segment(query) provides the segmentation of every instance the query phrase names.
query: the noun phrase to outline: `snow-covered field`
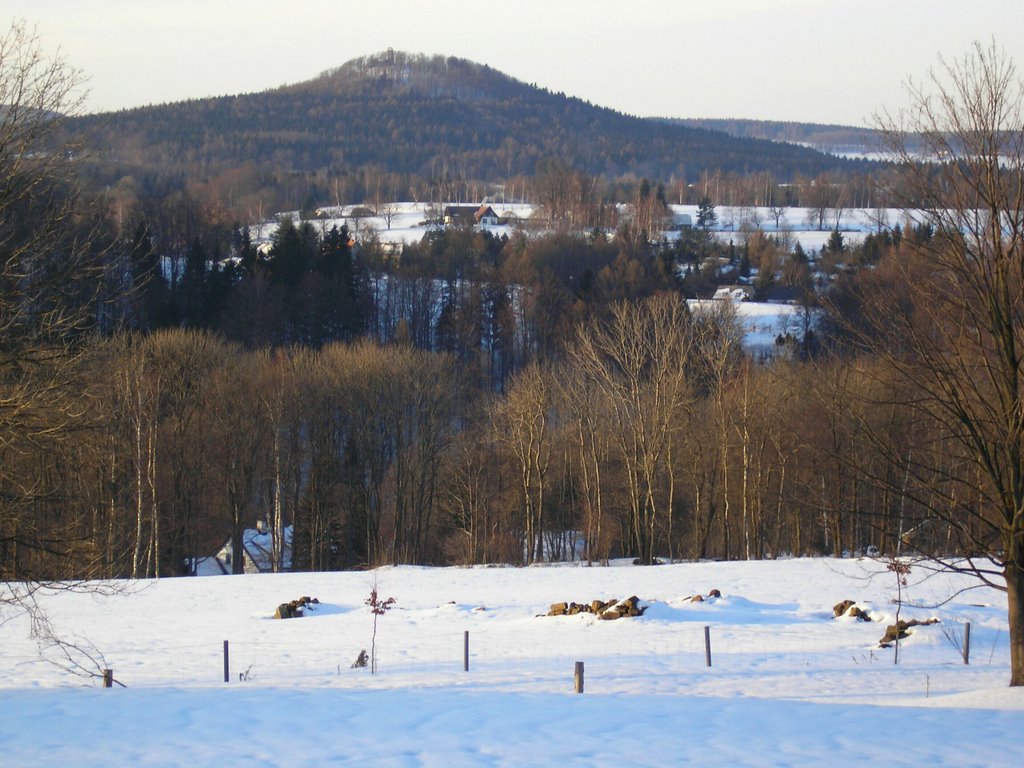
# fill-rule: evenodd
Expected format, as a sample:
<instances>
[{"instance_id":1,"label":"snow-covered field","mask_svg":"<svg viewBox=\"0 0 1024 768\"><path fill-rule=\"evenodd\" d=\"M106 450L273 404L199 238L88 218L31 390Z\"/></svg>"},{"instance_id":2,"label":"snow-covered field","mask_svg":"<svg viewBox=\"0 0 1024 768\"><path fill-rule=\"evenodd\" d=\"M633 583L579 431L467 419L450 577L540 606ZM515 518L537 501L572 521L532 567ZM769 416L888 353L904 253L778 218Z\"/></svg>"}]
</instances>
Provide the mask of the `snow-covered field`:
<instances>
[{"instance_id":1,"label":"snow-covered field","mask_svg":"<svg viewBox=\"0 0 1024 768\"><path fill-rule=\"evenodd\" d=\"M717 206L715 210L717 221L713 234L720 242L740 245L744 240L745 234L759 228L767 234L780 238L786 247L792 251L798 241L806 252L818 252L829 240L833 229L839 229L847 245L858 244L866 235L879 231L880 226L889 229L902 225L906 219L906 214L895 208L881 209L830 209L824 219L822 227L817 226L816 212L804 207L788 207L782 210L777 224L768 207L751 207ZM670 205L670 209L674 219L689 215L691 223L697 221L698 205Z\"/></svg>"},{"instance_id":2,"label":"snow-covered field","mask_svg":"<svg viewBox=\"0 0 1024 768\"><path fill-rule=\"evenodd\" d=\"M759 227L768 234L781 237L790 249L799 241L805 251L819 251L828 241L836 222L836 213L832 212L825 220L823 228L819 228L810 209L794 207L784 209L777 224L767 207L743 207L719 206L715 210L718 222L713 235L724 243L732 242L739 244L747 232ZM351 212L366 206L345 206L322 209L323 217L313 222L326 232L332 227L346 225L359 238L373 232L382 243L405 244L421 241L431 227L426 223L430 206L423 203L401 202L390 204L390 227L385 216L351 216ZM888 228L901 225L905 216L897 209L874 210L862 209L839 210L838 226L847 244L859 243L867 234L878 231L879 223ZM490 207L507 223L496 225L478 225L496 236L511 235L520 222L525 222L535 211L531 204L493 202ZM274 220L250 225L256 242L267 245L278 223ZM673 220L696 222L698 205L669 205ZM670 241L678 236L674 231L666 231L661 236ZM298 212L279 214L297 219Z\"/></svg>"},{"instance_id":3,"label":"snow-covered field","mask_svg":"<svg viewBox=\"0 0 1024 768\"><path fill-rule=\"evenodd\" d=\"M896 581L881 563L866 559L794 559L768 562L688 563L654 567L569 565L525 568L391 568L362 572L211 577L144 582L112 595L64 592L39 596L56 629L111 668L118 684L110 690L39 659L26 617L5 613L0 630L0 764L5 766L88 765L245 766L796 765L857 764L981 766L1004 764L1019 752L1024 690L1009 689L1006 598L988 587L958 592L971 581L912 569L901 618L940 618L900 643L900 665L877 643L895 614ZM632 595L648 608L641 617L602 622L591 615L543 617L551 602L622 598ZM371 649L372 616L364 603L375 583L381 595L398 601L377 626L378 672L349 667L361 649ZM305 595L319 598L320 605L301 619L273 620L277 604ZM877 621L831 618L834 603L853 599ZM952 638L961 637L965 621L972 623L971 664L965 666ZM577 661L585 662L585 692L576 695L572 676ZM223 682L223 641L229 641L230 683ZM723 596L694 603L688 598L714 589ZM711 640L712 667L705 665L704 627ZM465 633L469 633L469 671L463 670Z\"/></svg>"},{"instance_id":4,"label":"snow-covered field","mask_svg":"<svg viewBox=\"0 0 1024 768\"><path fill-rule=\"evenodd\" d=\"M335 226L346 225L357 239L362 239L372 233L384 244L408 244L421 241L436 224L428 224L428 218L437 215L436 208L431 214L431 205L425 203L399 202L389 204L389 221L384 215L351 215L356 210L370 210L363 206L348 205L321 209L322 217L311 222L318 228L326 232ZM492 225L477 225L481 229L486 229L496 236L511 235L517 226L532 215L534 206L522 203L490 203L493 210L508 223ZM299 212L278 213L275 220L250 224L256 243L268 244L277 227L277 218L288 217L298 221Z\"/></svg>"},{"instance_id":5,"label":"snow-covered field","mask_svg":"<svg viewBox=\"0 0 1024 768\"><path fill-rule=\"evenodd\" d=\"M802 307L795 305L745 301L735 301L733 305L738 323L742 329L743 337L742 343L747 352L753 355L775 355L777 350L776 340L778 336L790 334L797 339L803 339L804 311ZM714 308L720 299L694 299L687 301L692 311L698 312L707 308ZM813 328L817 320L815 313L812 309L810 321Z\"/></svg>"}]
</instances>

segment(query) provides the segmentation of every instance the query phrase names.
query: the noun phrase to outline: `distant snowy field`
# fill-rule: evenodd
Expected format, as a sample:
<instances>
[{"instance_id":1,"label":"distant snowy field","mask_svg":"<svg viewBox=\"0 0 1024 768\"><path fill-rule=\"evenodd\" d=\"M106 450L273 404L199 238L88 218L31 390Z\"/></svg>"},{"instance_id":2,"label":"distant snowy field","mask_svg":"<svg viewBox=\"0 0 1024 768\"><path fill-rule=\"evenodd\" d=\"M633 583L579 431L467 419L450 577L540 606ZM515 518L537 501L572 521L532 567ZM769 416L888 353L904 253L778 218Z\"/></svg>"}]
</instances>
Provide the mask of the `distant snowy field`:
<instances>
[{"instance_id":1,"label":"distant snowy field","mask_svg":"<svg viewBox=\"0 0 1024 768\"><path fill-rule=\"evenodd\" d=\"M791 249L798 240L805 251L819 251L827 242L836 223L834 213L826 216L823 229L818 228L810 209L795 207L785 208L777 225L768 208L717 206L715 210L718 221L714 236L726 244L731 241L738 245L743 242L744 230L751 231L756 227L771 235L783 237ZM352 212L365 206L330 207L322 209L324 216L311 222L326 231L332 227L346 225L358 237L373 233L384 243L409 243L421 241L431 227L427 225L428 204L404 202L392 204L390 226L383 216L351 216ZM899 209L843 209L839 216L839 228L848 244L859 243L867 234L877 231L880 224L888 228L900 226L906 217ZM509 235L533 214L534 206L523 203L488 202L498 215L511 223L496 225L478 225L479 229L487 230L496 236ZM250 228L257 243L268 244L277 226L276 220L250 223ZM691 223L696 222L698 205L669 205L671 216L679 222L687 215ZM660 234L670 241L677 237L675 232L667 231ZM298 219L298 212L277 214Z\"/></svg>"},{"instance_id":2,"label":"distant snowy field","mask_svg":"<svg viewBox=\"0 0 1024 768\"><path fill-rule=\"evenodd\" d=\"M753 355L771 355L775 354L777 337L790 334L797 339L803 339L804 309L795 305L745 301L733 302L737 321L742 330L743 338L742 343L747 352ZM721 300L715 299L695 299L687 301L691 310L699 313L702 309L713 308ZM812 327L817 323L817 316L812 309L809 321Z\"/></svg>"},{"instance_id":3,"label":"distant snowy field","mask_svg":"<svg viewBox=\"0 0 1024 768\"><path fill-rule=\"evenodd\" d=\"M1019 752L1024 690L1010 690L1005 595L950 575L930 575L915 565L905 595L902 618L939 618L942 623L918 628L900 647L901 664L893 666L893 649L878 649L878 641L895 615L896 583L881 563L866 559L795 559L774 561L678 564L644 568L630 565L448 568L395 567L365 572L208 577L141 582L121 594L54 593L39 596L58 632L99 654L122 686L107 690L39 659L26 617L5 612L0 629L0 766L298 766L801 765L852 764L983 766L1002 764ZM590 615L543 617L553 602L621 598L632 595L648 608L642 617L600 622ZM372 617L364 602L375 582L382 597L394 596L397 606L377 621L378 674L349 667L360 651L371 647ZM304 595L319 598L320 606L301 619L273 620L276 605ZM831 606L851 598L878 620L832 619ZM961 637L964 621L972 623L972 662L965 666L951 638ZM573 693L574 662L585 663L585 692ZM223 642L229 641L231 682L223 683ZM715 589L723 595L694 604L688 597ZM470 635L470 670L463 671L464 632ZM712 667L705 666L704 626L712 642Z\"/></svg>"},{"instance_id":4,"label":"distant snowy field","mask_svg":"<svg viewBox=\"0 0 1024 768\"><path fill-rule=\"evenodd\" d=\"M811 209L800 207L789 207L784 209L777 225L768 208L718 206L715 210L718 221L714 233L716 238L725 243L733 242L737 247L743 244L745 233L758 228L767 234L780 238L788 249L792 250L798 241L805 252L818 252L828 243L833 229L839 229L847 246L859 244L868 234L878 232L880 227L888 229L904 225L907 215L898 209L844 209L838 215L838 223L834 212L825 216L823 229L817 226L816 215ZM674 216L689 215L693 222L697 222L697 205L673 205L669 206Z\"/></svg>"}]
</instances>

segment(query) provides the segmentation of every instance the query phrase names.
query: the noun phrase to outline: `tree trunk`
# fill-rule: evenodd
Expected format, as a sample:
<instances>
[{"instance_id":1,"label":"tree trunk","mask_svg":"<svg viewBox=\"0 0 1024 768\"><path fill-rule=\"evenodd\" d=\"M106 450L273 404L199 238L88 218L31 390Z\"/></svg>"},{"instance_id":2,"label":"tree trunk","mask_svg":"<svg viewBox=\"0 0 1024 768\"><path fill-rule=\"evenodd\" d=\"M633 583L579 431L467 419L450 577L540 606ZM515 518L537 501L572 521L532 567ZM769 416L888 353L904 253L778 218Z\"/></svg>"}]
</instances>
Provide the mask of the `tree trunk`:
<instances>
[{"instance_id":1,"label":"tree trunk","mask_svg":"<svg viewBox=\"0 0 1024 768\"><path fill-rule=\"evenodd\" d=\"M280 425L275 419L272 424L273 433L273 485L271 535L271 571L275 573L282 571L284 532L283 527L281 451Z\"/></svg>"},{"instance_id":2,"label":"tree trunk","mask_svg":"<svg viewBox=\"0 0 1024 768\"><path fill-rule=\"evenodd\" d=\"M147 571L146 576L160 577L160 539L159 510L157 488L157 427L154 420L150 427L147 452L147 483L149 488L151 525L150 536L150 549L152 553L152 566Z\"/></svg>"},{"instance_id":3,"label":"tree trunk","mask_svg":"<svg viewBox=\"0 0 1024 768\"><path fill-rule=\"evenodd\" d=\"M243 511L236 506L233 510L232 518L232 533L231 538L232 548L231 555L232 559L231 566L231 571L233 575L244 574L244 545L243 541L244 527L244 523L242 519Z\"/></svg>"},{"instance_id":4,"label":"tree trunk","mask_svg":"<svg viewBox=\"0 0 1024 768\"><path fill-rule=\"evenodd\" d=\"M728 459L728 450L724 433L725 429L723 425L723 431L721 451L721 457L723 512L722 533L723 559L727 560L731 560L730 513Z\"/></svg>"},{"instance_id":5,"label":"tree trunk","mask_svg":"<svg viewBox=\"0 0 1024 768\"><path fill-rule=\"evenodd\" d=\"M144 471L142 463L142 432L141 417L136 416L137 419L133 425L135 464L134 470L135 490L135 505L136 521L134 543L132 555L131 579L139 578L142 543L143 516L144 512L143 484Z\"/></svg>"},{"instance_id":6,"label":"tree trunk","mask_svg":"<svg viewBox=\"0 0 1024 768\"><path fill-rule=\"evenodd\" d=\"M1017 563L1011 562L1005 566L1004 573L1007 590L1008 614L1008 621L1010 645L1010 667L1011 673L1010 686L1024 686L1024 567L1020 566L1019 559ZM1017 550L1024 550L1024 545L1018 545ZM1017 554L1024 555L1024 551Z\"/></svg>"}]
</instances>

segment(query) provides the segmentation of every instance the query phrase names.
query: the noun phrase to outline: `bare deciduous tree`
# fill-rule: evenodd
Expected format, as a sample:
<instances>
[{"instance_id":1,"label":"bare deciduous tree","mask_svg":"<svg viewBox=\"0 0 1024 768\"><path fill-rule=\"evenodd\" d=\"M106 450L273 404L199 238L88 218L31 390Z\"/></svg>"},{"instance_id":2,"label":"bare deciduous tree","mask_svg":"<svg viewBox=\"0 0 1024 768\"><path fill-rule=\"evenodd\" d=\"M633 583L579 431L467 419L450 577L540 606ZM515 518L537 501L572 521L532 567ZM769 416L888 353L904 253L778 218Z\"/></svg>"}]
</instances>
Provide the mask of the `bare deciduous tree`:
<instances>
[{"instance_id":1,"label":"bare deciduous tree","mask_svg":"<svg viewBox=\"0 0 1024 768\"><path fill-rule=\"evenodd\" d=\"M543 559L544 507L548 472L551 462L551 447L553 385L550 372L533 363L519 373L513 381L507 397L497 402L492 415L492 427L496 442L507 447L515 458L520 488L519 501L521 506L523 523L523 559L528 564Z\"/></svg>"},{"instance_id":2,"label":"bare deciduous tree","mask_svg":"<svg viewBox=\"0 0 1024 768\"><path fill-rule=\"evenodd\" d=\"M742 335L737 320L737 313L732 301L718 301L701 309L697 319L697 328L702 386L709 395L713 405L717 442L716 451L719 459L722 502L722 554L727 559L732 556L732 526L729 481L729 458L731 438L727 392L728 383L739 364L742 354Z\"/></svg>"},{"instance_id":3,"label":"bare deciduous tree","mask_svg":"<svg viewBox=\"0 0 1024 768\"><path fill-rule=\"evenodd\" d=\"M885 114L878 120L905 172L905 187L920 203L911 215L933 231L892 267L897 279L873 282L864 292L865 315L871 322L858 336L868 350L882 357L894 376L890 394L920 419L922 439L909 450L895 451L880 438L875 448L900 470L887 474L894 491L908 495L908 510L920 510L914 531L940 525L968 556L951 562L943 537L929 536L925 545L909 538L906 544L928 550L938 566L964 571L1007 593L1011 656L1011 686L1024 685L1024 108L1024 85L1011 59L995 45L977 45L961 59L941 62L922 84L909 83L910 107L895 117ZM919 136L933 162L918 163L919 150L907 144L912 135Z\"/></svg>"},{"instance_id":4,"label":"bare deciduous tree","mask_svg":"<svg viewBox=\"0 0 1024 768\"><path fill-rule=\"evenodd\" d=\"M673 465L673 440L683 425L683 417L692 404L693 393L690 380L693 337L689 314L681 299L674 295L660 295L636 304L622 303L614 306L609 322L596 326L584 326L579 329L577 341L570 353L575 364L598 391L606 404L611 433L623 463L629 500L632 544L642 563L654 563L657 527L673 505L675 469Z\"/></svg>"},{"instance_id":5,"label":"bare deciduous tree","mask_svg":"<svg viewBox=\"0 0 1024 768\"><path fill-rule=\"evenodd\" d=\"M786 207L784 203L775 203L769 207L768 216L774 220L776 232L780 229L780 224L781 220L786 214Z\"/></svg>"},{"instance_id":6,"label":"bare deciduous tree","mask_svg":"<svg viewBox=\"0 0 1024 768\"><path fill-rule=\"evenodd\" d=\"M82 443L72 445L72 439L91 426L84 392L87 352L82 340L95 317L102 253L93 223L99 219L77 192L72 174L78 147L59 136L64 118L79 111L84 97L81 75L60 56L47 56L35 31L16 19L0 37L0 468L0 625L11 615L8 610L28 612L41 647L57 636L34 596L41 590L66 589L108 591L109 584L79 580L102 575L103 549L87 537L89 512L76 496L82 489L75 457L91 450ZM67 655L67 669L76 665Z\"/></svg>"},{"instance_id":7,"label":"bare deciduous tree","mask_svg":"<svg viewBox=\"0 0 1024 768\"><path fill-rule=\"evenodd\" d=\"M55 502L60 475L40 471L60 454L67 436L82 419L77 377L84 350L78 343L91 321L98 274L96 246L71 176L74 147L57 138L63 117L80 108L82 77L59 57L47 57L35 32L17 20L0 37L0 463L5 469L0 475L0 579L30 580L39 576L33 564L37 553L56 562L71 555L71 546L60 530L69 520L58 521ZM88 576L79 563L74 569L77 576ZM60 568L53 567L46 575L51 578Z\"/></svg>"},{"instance_id":8,"label":"bare deciduous tree","mask_svg":"<svg viewBox=\"0 0 1024 768\"><path fill-rule=\"evenodd\" d=\"M587 562L595 560L607 561L609 557L609 546L604 533L605 505L603 489L604 475L610 449L609 420L605 402L596 384L577 374L577 369L567 365L558 377L559 391L566 413L566 428L574 455L575 470L582 509Z\"/></svg>"},{"instance_id":9,"label":"bare deciduous tree","mask_svg":"<svg viewBox=\"0 0 1024 768\"><path fill-rule=\"evenodd\" d=\"M244 572L243 538L246 527L255 521L249 519L251 506L257 490L260 466L268 440L267 425L255 405L259 398L258 379L261 371L266 370L269 354L264 351L248 354L234 348L229 354L223 366L217 370L211 386L212 396L217 398L219 406L210 413L210 437L221 506L225 513L224 527L231 537L231 573L239 574Z\"/></svg>"}]
</instances>

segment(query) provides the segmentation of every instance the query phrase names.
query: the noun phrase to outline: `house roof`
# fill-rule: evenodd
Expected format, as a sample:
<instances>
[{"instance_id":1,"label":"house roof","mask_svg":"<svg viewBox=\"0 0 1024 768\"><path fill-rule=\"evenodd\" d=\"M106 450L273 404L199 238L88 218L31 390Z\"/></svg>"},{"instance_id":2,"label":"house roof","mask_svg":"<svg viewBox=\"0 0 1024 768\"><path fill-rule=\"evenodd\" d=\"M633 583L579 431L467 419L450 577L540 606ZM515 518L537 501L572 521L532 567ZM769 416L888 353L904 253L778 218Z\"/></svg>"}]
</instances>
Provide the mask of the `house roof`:
<instances>
[{"instance_id":1,"label":"house roof","mask_svg":"<svg viewBox=\"0 0 1024 768\"><path fill-rule=\"evenodd\" d=\"M485 217L498 218L492 207L486 203L479 206L471 205L459 206L446 206L443 214L445 218L456 219L472 220L478 223Z\"/></svg>"},{"instance_id":2,"label":"house roof","mask_svg":"<svg viewBox=\"0 0 1024 768\"><path fill-rule=\"evenodd\" d=\"M716 290L713 296L714 299L729 299L743 301L749 298L750 294L749 288L737 285L727 285L725 286L719 286Z\"/></svg>"},{"instance_id":3,"label":"house roof","mask_svg":"<svg viewBox=\"0 0 1024 768\"><path fill-rule=\"evenodd\" d=\"M242 540L243 554L246 561L245 568L246 572L272 572L272 538L269 530L252 528L243 530ZM197 559L195 565L195 575L223 575L233 573L230 561L233 540L229 538L216 555ZM282 546L282 564L284 569L291 569L291 551L293 527L289 525L284 528L284 538Z\"/></svg>"},{"instance_id":4,"label":"house roof","mask_svg":"<svg viewBox=\"0 0 1024 768\"><path fill-rule=\"evenodd\" d=\"M803 292L801 288L795 286L773 285L763 293L762 300L768 303L783 304L790 304L799 303L803 296Z\"/></svg>"},{"instance_id":5,"label":"house roof","mask_svg":"<svg viewBox=\"0 0 1024 768\"><path fill-rule=\"evenodd\" d=\"M475 206L451 205L445 207L444 212L445 216L470 218L474 216L479 207Z\"/></svg>"}]
</instances>

